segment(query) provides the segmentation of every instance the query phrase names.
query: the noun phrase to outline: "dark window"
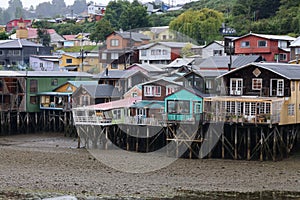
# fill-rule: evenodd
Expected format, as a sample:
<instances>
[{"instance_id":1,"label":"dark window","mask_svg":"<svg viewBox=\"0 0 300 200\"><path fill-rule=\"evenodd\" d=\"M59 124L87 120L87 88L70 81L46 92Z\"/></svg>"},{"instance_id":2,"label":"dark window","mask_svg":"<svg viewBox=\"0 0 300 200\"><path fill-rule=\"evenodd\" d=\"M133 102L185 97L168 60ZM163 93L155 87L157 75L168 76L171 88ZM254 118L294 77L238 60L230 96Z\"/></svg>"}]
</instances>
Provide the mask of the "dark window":
<instances>
[{"instance_id":1,"label":"dark window","mask_svg":"<svg viewBox=\"0 0 300 200\"><path fill-rule=\"evenodd\" d=\"M246 47L250 47L250 42L248 41L242 41L241 43L241 47L244 48Z\"/></svg>"},{"instance_id":2,"label":"dark window","mask_svg":"<svg viewBox=\"0 0 300 200\"><path fill-rule=\"evenodd\" d=\"M30 80L30 93L36 93L38 90L38 81L36 80Z\"/></svg>"},{"instance_id":3,"label":"dark window","mask_svg":"<svg viewBox=\"0 0 300 200\"><path fill-rule=\"evenodd\" d=\"M66 63L71 64L72 63L72 59L66 59Z\"/></svg>"},{"instance_id":4,"label":"dark window","mask_svg":"<svg viewBox=\"0 0 300 200\"><path fill-rule=\"evenodd\" d=\"M33 104L37 104L37 100L36 96L30 96L30 103Z\"/></svg>"},{"instance_id":5,"label":"dark window","mask_svg":"<svg viewBox=\"0 0 300 200\"><path fill-rule=\"evenodd\" d=\"M118 64L116 64L112 63L111 65L111 69L118 69Z\"/></svg>"},{"instance_id":6,"label":"dark window","mask_svg":"<svg viewBox=\"0 0 300 200\"><path fill-rule=\"evenodd\" d=\"M53 86L57 86L58 84L58 80L56 79L52 79L51 84Z\"/></svg>"},{"instance_id":7,"label":"dark window","mask_svg":"<svg viewBox=\"0 0 300 200\"><path fill-rule=\"evenodd\" d=\"M258 47L267 47L267 41L258 41Z\"/></svg>"}]
</instances>

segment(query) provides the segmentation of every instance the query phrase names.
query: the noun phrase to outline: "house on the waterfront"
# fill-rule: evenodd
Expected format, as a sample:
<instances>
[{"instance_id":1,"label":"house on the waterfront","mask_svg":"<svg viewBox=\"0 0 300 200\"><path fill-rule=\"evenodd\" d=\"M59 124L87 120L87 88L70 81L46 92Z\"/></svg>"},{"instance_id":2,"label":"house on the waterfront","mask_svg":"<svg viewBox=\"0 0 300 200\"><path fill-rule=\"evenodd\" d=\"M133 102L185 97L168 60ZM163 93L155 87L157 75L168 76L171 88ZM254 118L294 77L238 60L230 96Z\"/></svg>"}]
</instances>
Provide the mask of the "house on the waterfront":
<instances>
[{"instance_id":1,"label":"house on the waterfront","mask_svg":"<svg viewBox=\"0 0 300 200\"><path fill-rule=\"evenodd\" d=\"M129 66L134 63L138 63L138 51L135 49L138 47L149 43L150 39L149 37L141 33L132 32L118 31L114 31L106 37L106 46L99 50L100 62L105 68L117 70L121 70L125 69Z\"/></svg>"},{"instance_id":2,"label":"house on the waterfront","mask_svg":"<svg viewBox=\"0 0 300 200\"><path fill-rule=\"evenodd\" d=\"M221 118L221 119L214 118L214 120L223 120L223 121L234 118L234 122L262 123L280 124L291 124L300 122L300 115L298 99L300 98L299 90L300 82L300 65L277 63L251 63L242 67L241 67L228 72L218 77L224 84L221 88L221 95L205 99L205 112L209 113L211 112L213 116Z\"/></svg>"},{"instance_id":3,"label":"house on the waterfront","mask_svg":"<svg viewBox=\"0 0 300 200\"><path fill-rule=\"evenodd\" d=\"M116 88L123 94L136 85L145 82L149 80L149 77L140 71L136 70L108 70L108 69L96 75L94 75L93 79L98 81L99 84L108 84L113 86Z\"/></svg>"},{"instance_id":4,"label":"house on the waterfront","mask_svg":"<svg viewBox=\"0 0 300 200\"><path fill-rule=\"evenodd\" d=\"M261 55L266 61L271 62L281 62L286 63L291 60L290 55L290 45L296 38L286 35L274 35L258 34L249 32L251 33L242 36L233 40L235 49L235 55Z\"/></svg>"},{"instance_id":5,"label":"house on the waterfront","mask_svg":"<svg viewBox=\"0 0 300 200\"><path fill-rule=\"evenodd\" d=\"M122 98L122 94L117 88L112 85L106 84L99 84L95 85L91 84L93 85L82 85L73 93L72 98L72 105L73 107L93 105L103 103L110 102L116 100L118 100Z\"/></svg>"}]
</instances>

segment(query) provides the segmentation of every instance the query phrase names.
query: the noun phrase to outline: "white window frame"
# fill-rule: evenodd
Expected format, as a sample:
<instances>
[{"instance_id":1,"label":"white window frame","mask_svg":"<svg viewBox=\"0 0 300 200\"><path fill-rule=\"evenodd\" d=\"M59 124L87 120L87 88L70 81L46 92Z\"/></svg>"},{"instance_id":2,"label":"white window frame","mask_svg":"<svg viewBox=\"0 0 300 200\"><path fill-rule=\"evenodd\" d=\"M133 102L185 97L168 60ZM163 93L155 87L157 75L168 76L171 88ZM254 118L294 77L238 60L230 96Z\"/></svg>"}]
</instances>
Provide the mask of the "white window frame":
<instances>
[{"instance_id":1,"label":"white window frame","mask_svg":"<svg viewBox=\"0 0 300 200\"><path fill-rule=\"evenodd\" d=\"M239 78L231 78L230 81L230 95L242 95L243 93L243 79ZM235 87L234 85L235 83Z\"/></svg>"},{"instance_id":2,"label":"white window frame","mask_svg":"<svg viewBox=\"0 0 300 200\"><path fill-rule=\"evenodd\" d=\"M287 54L285 53L281 53L277 56L279 56L279 61L287 61ZM282 57L284 58L281 58Z\"/></svg>"},{"instance_id":3,"label":"white window frame","mask_svg":"<svg viewBox=\"0 0 300 200\"><path fill-rule=\"evenodd\" d=\"M119 54L114 52L112 52L111 55L111 59L118 59L119 58Z\"/></svg>"},{"instance_id":4,"label":"white window frame","mask_svg":"<svg viewBox=\"0 0 300 200\"><path fill-rule=\"evenodd\" d=\"M212 79L208 79L206 80L205 81L205 85L206 89L213 89L213 80Z\"/></svg>"},{"instance_id":5,"label":"white window frame","mask_svg":"<svg viewBox=\"0 0 300 200\"><path fill-rule=\"evenodd\" d=\"M243 48L249 48L250 46L250 41L241 41L240 45L242 49ZM246 45L247 44L249 45Z\"/></svg>"},{"instance_id":6,"label":"white window frame","mask_svg":"<svg viewBox=\"0 0 300 200\"><path fill-rule=\"evenodd\" d=\"M252 81L252 90L261 90L262 88L262 79L260 78L253 78ZM256 87L259 86L261 87Z\"/></svg>"},{"instance_id":7,"label":"white window frame","mask_svg":"<svg viewBox=\"0 0 300 200\"><path fill-rule=\"evenodd\" d=\"M149 86L144 86L144 96L151 96L160 97L161 95L161 86L155 86L147 85Z\"/></svg>"},{"instance_id":8,"label":"white window frame","mask_svg":"<svg viewBox=\"0 0 300 200\"><path fill-rule=\"evenodd\" d=\"M295 104L288 104L288 116L294 116L295 114Z\"/></svg>"},{"instance_id":9,"label":"white window frame","mask_svg":"<svg viewBox=\"0 0 300 200\"><path fill-rule=\"evenodd\" d=\"M299 55L300 53L300 47L296 47L295 50L295 54Z\"/></svg>"},{"instance_id":10,"label":"white window frame","mask_svg":"<svg viewBox=\"0 0 300 200\"><path fill-rule=\"evenodd\" d=\"M176 91L176 87L172 86L167 86L166 89L166 96L167 96L174 93Z\"/></svg>"},{"instance_id":11,"label":"white window frame","mask_svg":"<svg viewBox=\"0 0 300 200\"><path fill-rule=\"evenodd\" d=\"M273 95L272 91L274 86L272 84L274 83L271 83L275 80L276 80L276 96L284 96L284 79L275 79L271 79L270 86L270 93L272 97Z\"/></svg>"},{"instance_id":12,"label":"white window frame","mask_svg":"<svg viewBox=\"0 0 300 200\"><path fill-rule=\"evenodd\" d=\"M108 59L107 58L107 53L102 53L101 59L102 58L104 60Z\"/></svg>"},{"instance_id":13,"label":"white window frame","mask_svg":"<svg viewBox=\"0 0 300 200\"><path fill-rule=\"evenodd\" d=\"M117 39L112 39L111 42L111 46L114 47L118 47L119 45L119 40Z\"/></svg>"},{"instance_id":14,"label":"white window frame","mask_svg":"<svg viewBox=\"0 0 300 200\"><path fill-rule=\"evenodd\" d=\"M141 50L141 56L147 56L147 50Z\"/></svg>"}]
</instances>

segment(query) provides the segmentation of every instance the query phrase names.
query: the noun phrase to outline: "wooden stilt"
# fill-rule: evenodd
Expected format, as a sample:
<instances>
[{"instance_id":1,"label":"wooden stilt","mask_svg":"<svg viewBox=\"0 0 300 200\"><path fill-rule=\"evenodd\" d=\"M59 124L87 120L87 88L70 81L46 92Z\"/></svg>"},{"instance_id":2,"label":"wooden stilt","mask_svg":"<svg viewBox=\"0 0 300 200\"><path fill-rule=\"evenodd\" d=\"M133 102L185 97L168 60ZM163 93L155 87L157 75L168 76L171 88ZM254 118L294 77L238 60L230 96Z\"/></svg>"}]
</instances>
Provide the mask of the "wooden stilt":
<instances>
[{"instance_id":1,"label":"wooden stilt","mask_svg":"<svg viewBox=\"0 0 300 200\"><path fill-rule=\"evenodd\" d=\"M234 159L237 160L238 158L238 134L237 125L234 125L234 129L235 127L234 132Z\"/></svg>"},{"instance_id":2,"label":"wooden stilt","mask_svg":"<svg viewBox=\"0 0 300 200\"><path fill-rule=\"evenodd\" d=\"M276 155L277 151L276 153L277 141L277 135L276 131L274 131L273 136L273 161L276 161Z\"/></svg>"},{"instance_id":3,"label":"wooden stilt","mask_svg":"<svg viewBox=\"0 0 300 200\"><path fill-rule=\"evenodd\" d=\"M247 160L250 160L251 158L251 131L249 126L247 129Z\"/></svg>"},{"instance_id":4,"label":"wooden stilt","mask_svg":"<svg viewBox=\"0 0 300 200\"><path fill-rule=\"evenodd\" d=\"M225 135L224 131L222 131L221 136L221 141L222 145L221 143L222 147L221 146L222 149L222 157L224 160L225 156L225 137L224 133Z\"/></svg>"},{"instance_id":5,"label":"wooden stilt","mask_svg":"<svg viewBox=\"0 0 300 200\"><path fill-rule=\"evenodd\" d=\"M264 145L263 131L261 127L260 130L260 161L263 161L263 143Z\"/></svg>"}]
</instances>

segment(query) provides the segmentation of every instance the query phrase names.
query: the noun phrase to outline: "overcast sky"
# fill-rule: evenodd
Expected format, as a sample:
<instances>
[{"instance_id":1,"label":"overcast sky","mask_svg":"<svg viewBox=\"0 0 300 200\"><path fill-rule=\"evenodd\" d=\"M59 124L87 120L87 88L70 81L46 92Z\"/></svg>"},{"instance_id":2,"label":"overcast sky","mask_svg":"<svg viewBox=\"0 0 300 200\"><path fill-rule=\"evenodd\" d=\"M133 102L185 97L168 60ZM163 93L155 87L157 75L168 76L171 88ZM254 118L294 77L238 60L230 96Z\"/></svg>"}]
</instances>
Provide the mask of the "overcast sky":
<instances>
[{"instance_id":1,"label":"overcast sky","mask_svg":"<svg viewBox=\"0 0 300 200\"><path fill-rule=\"evenodd\" d=\"M29 8L32 4L35 7L39 4L43 2L52 2L52 0L21 0L23 7L27 7ZM186 3L192 1L190 0L162 0L166 3L174 4L175 5L181 3ZM0 7L5 8L9 7L8 6L8 0L0 0ZM102 4L107 5L109 1L110 0L93 0L98 4ZM68 5L73 5L74 1L75 0L64 0L67 6ZM153 0L142 0L142 2L153 2ZM89 0L86 1L89 2Z\"/></svg>"}]
</instances>

